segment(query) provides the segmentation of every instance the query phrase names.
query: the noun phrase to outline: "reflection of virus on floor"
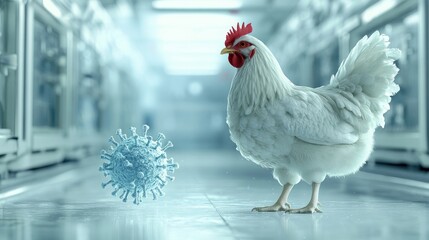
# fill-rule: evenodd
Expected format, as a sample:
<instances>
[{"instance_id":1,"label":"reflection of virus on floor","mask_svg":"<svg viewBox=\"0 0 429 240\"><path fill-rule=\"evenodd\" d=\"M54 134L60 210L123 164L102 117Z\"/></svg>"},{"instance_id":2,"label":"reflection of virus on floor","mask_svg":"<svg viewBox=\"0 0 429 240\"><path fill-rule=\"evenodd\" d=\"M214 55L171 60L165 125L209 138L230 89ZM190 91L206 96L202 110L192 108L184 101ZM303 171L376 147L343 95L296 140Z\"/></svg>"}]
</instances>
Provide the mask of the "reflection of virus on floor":
<instances>
[{"instance_id":1,"label":"reflection of virus on floor","mask_svg":"<svg viewBox=\"0 0 429 240\"><path fill-rule=\"evenodd\" d=\"M142 197L146 197L146 193L152 193L154 201L158 196L163 196L164 192L160 189L164 187L168 180L172 181L175 178L167 174L172 173L178 168L178 164L174 162L172 158L167 158L166 150L174 145L169 141L165 146L161 147L161 141L166 138L161 132L155 141L147 133L149 126L143 125L144 135L140 137L136 132L136 128L131 127L132 136L128 137L122 133L121 129L117 129L117 134L121 141L118 144L112 136L109 140L113 145L110 152L102 150L101 155L102 159L107 160L99 170L104 172L104 176L110 176L110 180L106 183L101 184L103 188L110 184L115 188L111 195L116 195L118 191L122 190L121 198L125 203L129 194L134 198L134 204L138 204L142 201Z\"/></svg>"}]
</instances>

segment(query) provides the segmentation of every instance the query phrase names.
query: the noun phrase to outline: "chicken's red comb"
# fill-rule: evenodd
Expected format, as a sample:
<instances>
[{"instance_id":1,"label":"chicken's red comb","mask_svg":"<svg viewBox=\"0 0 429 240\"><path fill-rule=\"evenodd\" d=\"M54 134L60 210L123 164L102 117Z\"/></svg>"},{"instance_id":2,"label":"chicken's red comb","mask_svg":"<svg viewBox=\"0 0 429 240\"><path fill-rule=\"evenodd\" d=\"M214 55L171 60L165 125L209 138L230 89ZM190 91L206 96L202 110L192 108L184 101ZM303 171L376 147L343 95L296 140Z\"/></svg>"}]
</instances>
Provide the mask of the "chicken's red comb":
<instances>
[{"instance_id":1,"label":"chicken's red comb","mask_svg":"<svg viewBox=\"0 0 429 240\"><path fill-rule=\"evenodd\" d=\"M225 46L228 47L232 45L237 38L241 38L240 37L252 32L253 29L252 28L251 23L247 24L246 26L244 22L243 21L241 28L239 23L237 23L237 29L234 29L234 27L227 33L225 42Z\"/></svg>"}]
</instances>

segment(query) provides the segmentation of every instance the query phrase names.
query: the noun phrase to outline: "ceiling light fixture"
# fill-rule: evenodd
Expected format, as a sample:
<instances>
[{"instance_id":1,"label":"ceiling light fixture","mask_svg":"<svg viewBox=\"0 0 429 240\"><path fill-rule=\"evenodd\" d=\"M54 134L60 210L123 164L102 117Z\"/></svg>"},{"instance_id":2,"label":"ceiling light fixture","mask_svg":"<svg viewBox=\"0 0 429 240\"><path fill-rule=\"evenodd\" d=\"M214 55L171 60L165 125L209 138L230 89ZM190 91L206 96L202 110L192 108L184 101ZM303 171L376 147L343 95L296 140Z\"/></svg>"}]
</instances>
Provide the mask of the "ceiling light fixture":
<instances>
[{"instance_id":1,"label":"ceiling light fixture","mask_svg":"<svg viewBox=\"0 0 429 240\"><path fill-rule=\"evenodd\" d=\"M165 10L236 10L241 8L243 4L242 1L235 0L156 0L152 2L152 6L154 9Z\"/></svg>"}]
</instances>

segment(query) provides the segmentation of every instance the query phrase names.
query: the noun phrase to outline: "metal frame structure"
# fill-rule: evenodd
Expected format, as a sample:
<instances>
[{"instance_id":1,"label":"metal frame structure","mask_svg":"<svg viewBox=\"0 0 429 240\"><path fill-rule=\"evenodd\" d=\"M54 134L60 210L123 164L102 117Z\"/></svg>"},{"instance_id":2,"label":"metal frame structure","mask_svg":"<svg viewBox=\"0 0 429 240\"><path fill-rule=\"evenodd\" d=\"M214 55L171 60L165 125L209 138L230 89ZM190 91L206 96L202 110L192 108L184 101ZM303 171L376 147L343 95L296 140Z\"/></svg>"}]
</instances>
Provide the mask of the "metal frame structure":
<instances>
[{"instance_id":1,"label":"metal frame structure","mask_svg":"<svg viewBox=\"0 0 429 240\"><path fill-rule=\"evenodd\" d=\"M64 156L63 146L65 141L65 110L67 105L66 98L61 96L59 106L59 128L43 129L38 128L33 125L33 103L34 99L33 94L34 72L34 25L36 20L48 25L60 33L65 49L67 49L67 30L61 21L52 15L37 2L31 1L26 4L26 35L25 52L26 56L25 67L25 85L24 92L25 96L24 111L24 118L23 137L19 148L22 149L23 155L19 156L17 160L10 163L8 167L10 171L19 171L51 164L59 162L63 160ZM66 90L66 84L69 72L68 66L66 69L66 75L57 80L61 90L64 94Z\"/></svg>"},{"instance_id":2,"label":"metal frame structure","mask_svg":"<svg viewBox=\"0 0 429 240\"><path fill-rule=\"evenodd\" d=\"M0 129L0 176L7 175L6 167L7 163L15 159L17 155L21 154L22 150L18 148L23 137L23 115L24 117L23 104L24 66L24 47L25 25L25 1L4 1L1 6L7 20L2 27L5 28L0 41L6 41L5 52L0 53L0 69L5 81L8 81L6 94L7 104L5 111L6 129Z\"/></svg>"},{"instance_id":3,"label":"metal frame structure","mask_svg":"<svg viewBox=\"0 0 429 240\"><path fill-rule=\"evenodd\" d=\"M93 30L102 31L114 25L108 24L110 19L103 19L100 29L100 19L91 17L94 12L105 16L104 10L100 5L87 3L77 4L71 0L53 0L49 1L35 0L7 0L0 3L0 18L4 11L6 21L1 21L5 26L4 33L0 38L0 42L6 39L7 47L7 52L0 52L0 74L8 69L7 81L13 83L8 86L6 99L7 109L5 116L7 120L5 129L0 129L0 178L8 177L9 173L15 173L58 163L68 159L78 160L99 152L106 142L107 134L111 135L110 129L116 129L120 127L128 127L139 122L140 113L131 107L137 98L130 98L129 93L137 97L137 90L134 86L134 76L128 73L128 65L117 65L117 60L111 55L104 56L109 49L98 47L97 43L88 32ZM58 70L56 65L48 71L55 73L42 78L50 79L60 90L58 95L50 94L48 98L51 102L59 99L58 108L52 111L58 112L58 121L51 125L42 123L46 119L40 118L40 127L35 126L33 115L35 97L33 93L35 81L35 50L35 20L47 26L60 35L61 48L61 60L53 55L50 61L61 61L61 75L56 74ZM97 78L94 89L102 93L95 96L90 91L80 96L74 95L79 89L82 76L80 67L81 63L77 52L79 43L84 45L94 53L90 58L97 66L90 70L87 77ZM87 121L89 127L73 126L72 118L74 114L84 114L82 109L73 109L73 102L77 98L89 97L92 105L99 110L95 113L99 119L97 123ZM56 34L53 41L58 42ZM108 43L113 44L111 38Z\"/></svg>"},{"instance_id":4,"label":"metal frame structure","mask_svg":"<svg viewBox=\"0 0 429 240\"><path fill-rule=\"evenodd\" d=\"M82 77L86 74L94 75L101 74L95 69L90 69L91 73L87 72L83 72L82 65L83 60L80 58L80 51L89 52L95 65L97 65L98 55L94 48L81 39L79 35L72 32L70 32L68 37L72 40L69 43L70 54L68 56L68 67L70 70L70 75L67 87L69 89L67 99L67 120L66 124L67 128L67 143L65 147L66 151L66 158L73 159L78 159L84 156L97 150L101 147L100 143L105 141L105 137L102 137L101 129L93 129L94 131L88 131L77 126L75 120L80 116L75 116L75 114L79 114L81 109L77 109L78 113L74 111L79 107L75 105L78 98L83 99L88 96L78 96L77 94L80 90ZM95 87L101 91L102 91L101 81L100 85ZM102 115L101 111L96 113ZM83 47L86 49L78 49ZM101 77L99 76L91 76L94 77ZM90 97L95 97L91 95Z\"/></svg>"}]
</instances>

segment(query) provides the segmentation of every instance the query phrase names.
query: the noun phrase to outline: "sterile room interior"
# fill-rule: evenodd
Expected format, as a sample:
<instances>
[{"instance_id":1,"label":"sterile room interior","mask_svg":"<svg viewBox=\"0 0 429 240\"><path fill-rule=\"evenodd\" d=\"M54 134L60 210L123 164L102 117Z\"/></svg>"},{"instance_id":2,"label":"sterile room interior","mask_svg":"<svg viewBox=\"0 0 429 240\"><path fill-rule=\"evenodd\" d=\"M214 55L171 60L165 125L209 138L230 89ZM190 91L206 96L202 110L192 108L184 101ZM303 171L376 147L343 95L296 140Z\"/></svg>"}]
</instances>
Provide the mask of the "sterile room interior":
<instances>
[{"instance_id":1,"label":"sterile room interior","mask_svg":"<svg viewBox=\"0 0 429 240\"><path fill-rule=\"evenodd\" d=\"M344 239L429 239L429 118L428 79L429 5L426 0L304 0L300 1L286 0L0 0L0 240L101 239ZM273 205L284 189L273 176L273 169L259 166L241 155L230 135L227 107L232 82L238 68L225 39L229 31L246 28L242 23L253 25L252 35L260 40L270 49L287 78L294 84L315 88L334 83L337 70L359 40L376 31L389 36L390 47L402 51L395 62L399 70L395 80L401 89L389 101L390 110L384 114L384 128L377 127L374 137L374 149L366 162L357 173L339 177L327 177L320 185L317 211L309 214L297 214L288 210L268 212L253 208ZM145 168L148 172L137 170L134 181L126 180L135 191L124 190L118 182L129 178L139 166L116 151L130 151L127 147L140 142L142 150L138 154L150 156L154 165ZM290 192L288 203L294 208L305 207L314 192L314 184L301 181ZM154 186L136 187L141 179L152 179ZM113 164L113 158L123 159L117 165ZM245 59L251 62L252 54ZM261 137L255 142L267 140Z\"/></svg>"}]
</instances>

